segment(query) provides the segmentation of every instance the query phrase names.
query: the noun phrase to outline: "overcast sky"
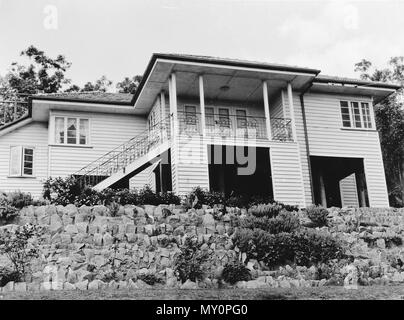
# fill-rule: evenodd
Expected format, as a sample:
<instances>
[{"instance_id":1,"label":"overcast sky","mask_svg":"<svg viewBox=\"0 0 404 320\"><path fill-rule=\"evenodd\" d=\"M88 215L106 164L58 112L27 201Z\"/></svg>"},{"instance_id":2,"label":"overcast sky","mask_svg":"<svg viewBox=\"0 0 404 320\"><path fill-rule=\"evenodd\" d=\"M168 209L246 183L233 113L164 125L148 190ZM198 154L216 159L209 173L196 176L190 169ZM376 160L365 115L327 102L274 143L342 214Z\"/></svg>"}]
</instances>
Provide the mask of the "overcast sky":
<instances>
[{"instance_id":1,"label":"overcast sky","mask_svg":"<svg viewBox=\"0 0 404 320\"><path fill-rule=\"evenodd\" d=\"M344 76L356 76L353 71L355 62L365 58L383 67L391 56L404 55L404 1L399 0L359 1L327 1L219 0L213 1L169 0L0 0L0 74L5 75L12 61L20 61L19 52L32 44L51 55L63 54L73 64L67 75L74 83L81 85L105 75L116 83L125 77L143 73L152 52L186 53L281 63L318 68L325 74Z\"/></svg>"}]
</instances>

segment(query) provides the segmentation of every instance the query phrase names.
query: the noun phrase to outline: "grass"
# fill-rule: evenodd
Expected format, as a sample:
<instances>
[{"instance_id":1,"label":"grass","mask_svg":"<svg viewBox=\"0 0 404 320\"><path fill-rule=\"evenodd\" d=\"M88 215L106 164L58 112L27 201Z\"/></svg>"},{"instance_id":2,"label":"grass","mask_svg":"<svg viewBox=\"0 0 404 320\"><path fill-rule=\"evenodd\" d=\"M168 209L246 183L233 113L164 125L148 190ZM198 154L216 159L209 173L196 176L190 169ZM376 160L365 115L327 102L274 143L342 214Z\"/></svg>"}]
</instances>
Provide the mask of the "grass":
<instances>
[{"instance_id":1,"label":"grass","mask_svg":"<svg viewBox=\"0 0 404 320\"><path fill-rule=\"evenodd\" d=\"M388 286L380 286L360 287L356 290L348 290L342 287L327 287L288 289L281 288L261 289L228 289L214 290L210 289L188 290L169 289L165 290L158 289L140 290L115 290L93 291L49 291L51 292L4 293L0 294L0 300L159 300L247 300L387 300L404 300L404 285L392 285Z\"/></svg>"}]
</instances>

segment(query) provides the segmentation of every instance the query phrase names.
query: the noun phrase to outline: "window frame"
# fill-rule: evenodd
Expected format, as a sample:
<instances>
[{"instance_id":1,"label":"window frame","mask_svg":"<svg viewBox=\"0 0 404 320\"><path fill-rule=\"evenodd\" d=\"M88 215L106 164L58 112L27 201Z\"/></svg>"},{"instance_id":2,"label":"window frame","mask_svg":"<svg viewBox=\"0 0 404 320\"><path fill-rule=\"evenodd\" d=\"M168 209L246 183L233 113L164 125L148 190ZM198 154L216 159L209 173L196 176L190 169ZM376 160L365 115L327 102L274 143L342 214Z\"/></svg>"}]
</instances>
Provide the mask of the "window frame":
<instances>
[{"instance_id":1,"label":"window frame","mask_svg":"<svg viewBox=\"0 0 404 320\"><path fill-rule=\"evenodd\" d=\"M35 178L35 153L36 155L35 147L26 145L11 145L9 149L10 150L9 159L9 177L16 178ZM15 174L12 174L12 164L11 166L12 160L12 149L14 148L18 148L19 158L19 173ZM32 150L32 173L30 174L26 174L24 173L25 163L25 150L28 149Z\"/></svg>"},{"instance_id":2,"label":"window frame","mask_svg":"<svg viewBox=\"0 0 404 320\"><path fill-rule=\"evenodd\" d=\"M347 130L372 131L376 130L375 123L373 108L373 104L372 100L368 100L356 99L348 98L350 99L340 99L338 104L339 109L341 129ZM344 126L344 121L342 115L342 110L341 102L346 102L348 105L350 127ZM356 121L354 118L353 106L351 105L356 102L358 105L361 128L356 126ZM365 127L364 116L362 110L362 104L367 104L369 112L369 118L368 122L371 127Z\"/></svg>"},{"instance_id":3,"label":"window frame","mask_svg":"<svg viewBox=\"0 0 404 320\"><path fill-rule=\"evenodd\" d=\"M51 144L59 146L76 147L91 147L91 117L83 117L71 115L63 115L55 114L52 118L52 136L50 140ZM75 138L77 143L67 143L68 139L67 130L68 132L67 124L69 119L76 119L76 134ZM56 123L56 118L62 118L64 127L64 143L59 142L57 138ZM88 121L88 130L85 144L80 144L80 134L81 132L80 127L82 119Z\"/></svg>"}]
</instances>

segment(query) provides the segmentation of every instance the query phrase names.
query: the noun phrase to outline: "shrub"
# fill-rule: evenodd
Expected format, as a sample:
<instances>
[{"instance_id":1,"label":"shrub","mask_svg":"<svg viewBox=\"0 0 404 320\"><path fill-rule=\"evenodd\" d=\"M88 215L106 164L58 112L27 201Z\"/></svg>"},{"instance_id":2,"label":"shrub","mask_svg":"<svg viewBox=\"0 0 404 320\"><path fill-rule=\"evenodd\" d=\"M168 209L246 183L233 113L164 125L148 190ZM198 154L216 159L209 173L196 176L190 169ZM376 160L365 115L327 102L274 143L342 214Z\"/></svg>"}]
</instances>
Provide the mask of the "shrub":
<instances>
[{"instance_id":1,"label":"shrub","mask_svg":"<svg viewBox=\"0 0 404 320\"><path fill-rule=\"evenodd\" d=\"M13 191L15 192L11 192L6 195L8 203L12 206L18 209L22 209L22 208L30 205L34 202L30 193L24 193L20 191Z\"/></svg>"},{"instance_id":2,"label":"shrub","mask_svg":"<svg viewBox=\"0 0 404 320\"><path fill-rule=\"evenodd\" d=\"M8 204L6 201L0 200L0 222L3 222L8 223L12 221L18 216L18 209Z\"/></svg>"},{"instance_id":3,"label":"shrub","mask_svg":"<svg viewBox=\"0 0 404 320\"><path fill-rule=\"evenodd\" d=\"M307 214L309 218L315 225L320 227L325 226L327 226L329 222L329 213L327 209L321 206L317 206L313 205L314 206L309 206L306 210Z\"/></svg>"},{"instance_id":4,"label":"shrub","mask_svg":"<svg viewBox=\"0 0 404 320\"><path fill-rule=\"evenodd\" d=\"M94 205L101 204L103 199L103 196L101 192L95 190L90 187L86 186L81 190L80 194L75 197L73 203L77 205L78 206L86 205L87 206L92 206Z\"/></svg>"},{"instance_id":5,"label":"shrub","mask_svg":"<svg viewBox=\"0 0 404 320\"><path fill-rule=\"evenodd\" d=\"M24 280L30 265L31 260L38 257L38 250L30 244L31 239L39 235L41 231L40 227L29 224L19 227L13 231L3 230L0 234L0 254L4 254L10 261L13 268L13 275L19 279L17 280Z\"/></svg>"},{"instance_id":6,"label":"shrub","mask_svg":"<svg viewBox=\"0 0 404 320\"><path fill-rule=\"evenodd\" d=\"M325 263L334 259L340 259L345 256L342 244L330 234L317 231L315 230L307 229L294 234L295 244L295 260L298 265L310 265L318 263Z\"/></svg>"},{"instance_id":7,"label":"shrub","mask_svg":"<svg viewBox=\"0 0 404 320\"><path fill-rule=\"evenodd\" d=\"M247 207L249 202L247 197L246 197L242 195L234 195L229 197L225 200L225 202L226 206L231 207L245 208Z\"/></svg>"},{"instance_id":8,"label":"shrub","mask_svg":"<svg viewBox=\"0 0 404 320\"><path fill-rule=\"evenodd\" d=\"M237 229L233 236L233 243L239 248L241 252L250 253L254 252L255 250L254 235L254 231L250 229L242 228L238 229Z\"/></svg>"},{"instance_id":9,"label":"shrub","mask_svg":"<svg viewBox=\"0 0 404 320\"><path fill-rule=\"evenodd\" d=\"M8 282L12 281L16 282L20 280L19 274L9 268L4 267L0 267L0 287L1 287L5 286Z\"/></svg>"},{"instance_id":10,"label":"shrub","mask_svg":"<svg viewBox=\"0 0 404 320\"><path fill-rule=\"evenodd\" d=\"M207 205L211 207L215 205L223 205L225 202L225 197L223 193L211 191L204 190L200 187L199 186L195 188L188 194L188 195L185 202L187 207L192 208L198 209L202 208L202 205Z\"/></svg>"},{"instance_id":11,"label":"shrub","mask_svg":"<svg viewBox=\"0 0 404 320\"><path fill-rule=\"evenodd\" d=\"M186 280L190 279L191 281L202 280L204 276L206 271L205 265L211 256L207 250L200 250L200 246L198 244L197 238L193 238L187 237L184 244L181 248L181 252L175 257L174 267L175 273L177 277L183 284Z\"/></svg>"},{"instance_id":12,"label":"shrub","mask_svg":"<svg viewBox=\"0 0 404 320\"><path fill-rule=\"evenodd\" d=\"M157 283L164 283L164 282L163 278L159 277L154 274L149 273L147 274L142 274L137 277L138 279L143 281L147 284L149 285L153 285Z\"/></svg>"},{"instance_id":13,"label":"shrub","mask_svg":"<svg viewBox=\"0 0 404 320\"><path fill-rule=\"evenodd\" d=\"M222 275L223 280L228 283L233 284L239 281L247 281L251 279L251 275L249 269L242 263L238 261L235 262L227 263L224 267Z\"/></svg>"},{"instance_id":14,"label":"shrub","mask_svg":"<svg viewBox=\"0 0 404 320\"><path fill-rule=\"evenodd\" d=\"M281 211L283 209L281 205L277 204L259 204L253 206L249 208L248 212L252 215L256 217L267 217L271 218L277 216Z\"/></svg>"},{"instance_id":15,"label":"shrub","mask_svg":"<svg viewBox=\"0 0 404 320\"><path fill-rule=\"evenodd\" d=\"M72 176L64 178L60 177L54 178L48 178L45 182L43 186L43 195L44 199L50 200L53 204L62 205L73 204L78 196L80 196L82 190L77 180Z\"/></svg>"},{"instance_id":16,"label":"shrub","mask_svg":"<svg viewBox=\"0 0 404 320\"><path fill-rule=\"evenodd\" d=\"M284 210L278 216L271 218L266 216L258 217L252 215L245 218L241 220L239 225L243 228L254 229L258 228L268 232L272 234L277 234L283 232L289 233L294 231L300 227L300 223L298 218L295 214L288 212Z\"/></svg>"},{"instance_id":17,"label":"shrub","mask_svg":"<svg viewBox=\"0 0 404 320\"><path fill-rule=\"evenodd\" d=\"M275 235L260 229L239 229L233 238L233 242L243 252L247 253L248 258L252 258L263 261L267 266L272 267L287 264L293 264L309 266L315 264L323 262L327 262L333 259L338 259L344 257L343 251L343 247L339 241L327 233L322 233L315 230L307 230L291 233L279 233Z\"/></svg>"},{"instance_id":18,"label":"shrub","mask_svg":"<svg viewBox=\"0 0 404 320\"><path fill-rule=\"evenodd\" d=\"M164 204L180 204L181 200L180 198L171 192L159 193L155 193L148 185L143 188L144 189L139 190L138 195L137 193L138 203L141 204L157 205Z\"/></svg>"}]
</instances>

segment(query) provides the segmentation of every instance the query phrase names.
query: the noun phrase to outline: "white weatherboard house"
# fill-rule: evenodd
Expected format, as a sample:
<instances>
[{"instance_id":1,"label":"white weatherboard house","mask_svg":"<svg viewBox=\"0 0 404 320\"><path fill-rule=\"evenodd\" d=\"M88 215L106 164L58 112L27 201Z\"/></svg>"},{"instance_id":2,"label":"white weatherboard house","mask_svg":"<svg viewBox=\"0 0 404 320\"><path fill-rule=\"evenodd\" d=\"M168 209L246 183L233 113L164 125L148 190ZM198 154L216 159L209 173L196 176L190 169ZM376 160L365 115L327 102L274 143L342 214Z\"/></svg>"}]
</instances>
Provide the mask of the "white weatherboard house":
<instances>
[{"instance_id":1,"label":"white weatherboard house","mask_svg":"<svg viewBox=\"0 0 404 320\"><path fill-rule=\"evenodd\" d=\"M42 183L46 178L74 174L84 184L100 190L107 187L141 187L148 183L157 191L172 191L182 196L196 186L229 194L257 194L270 196L279 201L304 207L313 203L331 206L360 206L385 207L389 204L379 138L376 130L373 106L399 88L394 85L318 75L320 70L292 66L177 54L153 54L135 95L100 93L70 93L31 96L25 112L15 105L16 115L1 117L0 124L0 190L9 191L20 190L39 197L42 191Z\"/></svg>"}]
</instances>

